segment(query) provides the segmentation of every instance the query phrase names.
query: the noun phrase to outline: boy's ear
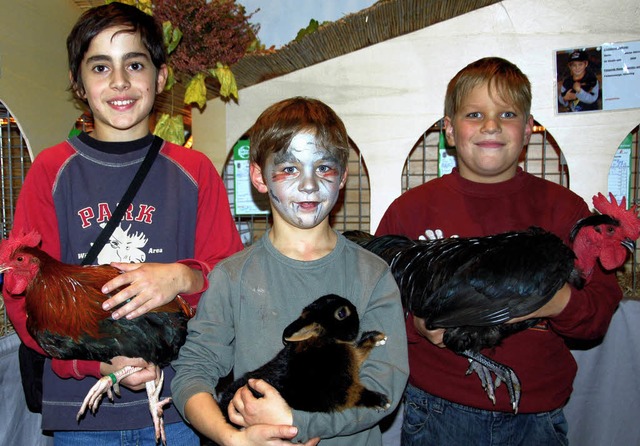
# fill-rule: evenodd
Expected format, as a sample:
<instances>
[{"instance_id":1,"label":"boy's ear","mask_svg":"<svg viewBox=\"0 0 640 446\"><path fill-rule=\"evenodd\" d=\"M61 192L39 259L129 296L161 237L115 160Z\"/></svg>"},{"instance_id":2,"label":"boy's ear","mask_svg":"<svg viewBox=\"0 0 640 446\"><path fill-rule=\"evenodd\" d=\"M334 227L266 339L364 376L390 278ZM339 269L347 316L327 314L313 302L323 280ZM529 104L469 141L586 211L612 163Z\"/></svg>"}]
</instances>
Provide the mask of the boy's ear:
<instances>
[{"instance_id":1,"label":"boy's ear","mask_svg":"<svg viewBox=\"0 0 640 446\"><path fill-rule=\"evenodd\" d=\"M69 81L73 92L78 98L82 100L86 100L86 95L84 89L80 87L76 81L74 81L73 75L71 71L68 72L69 77Z\"/></svg>"},{"instance_id":2,"label":"boy's ear","mask_svg":"<svg viewBox=\"0 0 640 446\"><path fill-rule=\"evenodd\" d=\"M341 182L340 180L340 185L339 189L343 189L346 184L348 176L348 166L345 166L345 169L342 175Z\"/></svg>"},{"instance_id":3,"label":"boy's ear","mask_svg":"<svg viewBox=\"0 0 640 446\"><path fill-rule=\"evenodd\" d=\"M450 118L446 116L444 118L445 135L447 142L447 144L451 147L455 147L455 141L454 130L451 118Z\"/></svg>"},{"instance_id":4,"label":"boy's ear","mask_svg":"<svg viewBox=\"0 0 640 446\"><path fill-rule=\"evenodd\" d=\"M263 177L261 169L256 163L252 162L250 165L250 178L252 183L258 192L263 193L267 193L268 189Z\"/></svg>"},{"instance_id":5,"label":"boy's ear","mask_svg":"<svg viewBox=\"0 0 640 446\"><path fill-rule=\"evenodd\" d=\"M533 116L531 115L530 114L525 124L524 135L524 141L523 146L529 144L530 138L533 132L534 122Z\"/></svg>"},{"instance_id":6,"label":"boy's ear","mask_svg":"<svg viewBox=\"0 0 640 446\"><path fill-rule=\"evenodd\" d=\"M156 93L158 94L162 93L166 84L168 77L168 69L166 64L163 64L158 70L156 82Z\"/></svg>"}]
</instances>

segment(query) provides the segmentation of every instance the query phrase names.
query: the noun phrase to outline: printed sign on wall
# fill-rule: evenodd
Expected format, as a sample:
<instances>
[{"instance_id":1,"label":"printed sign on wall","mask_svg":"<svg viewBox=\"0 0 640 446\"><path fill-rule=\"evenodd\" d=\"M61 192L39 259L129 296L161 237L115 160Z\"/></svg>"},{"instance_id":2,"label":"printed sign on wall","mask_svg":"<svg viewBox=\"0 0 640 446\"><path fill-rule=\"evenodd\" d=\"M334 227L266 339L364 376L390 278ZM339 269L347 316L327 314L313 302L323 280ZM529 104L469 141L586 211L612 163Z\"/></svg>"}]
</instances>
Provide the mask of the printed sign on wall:
<instances>
[{"instance_id":1,"label":"printed sign on wall","mask_svg":"<svg viewBox=\"0 0 640 446\"><path fill-rule=\"evenodd\" d=\"M631 42L604 44L597 47L575 48L556 51L557 93L557 113L567 113L640 108L640 42Z\"/></svg>"}]
</instances>

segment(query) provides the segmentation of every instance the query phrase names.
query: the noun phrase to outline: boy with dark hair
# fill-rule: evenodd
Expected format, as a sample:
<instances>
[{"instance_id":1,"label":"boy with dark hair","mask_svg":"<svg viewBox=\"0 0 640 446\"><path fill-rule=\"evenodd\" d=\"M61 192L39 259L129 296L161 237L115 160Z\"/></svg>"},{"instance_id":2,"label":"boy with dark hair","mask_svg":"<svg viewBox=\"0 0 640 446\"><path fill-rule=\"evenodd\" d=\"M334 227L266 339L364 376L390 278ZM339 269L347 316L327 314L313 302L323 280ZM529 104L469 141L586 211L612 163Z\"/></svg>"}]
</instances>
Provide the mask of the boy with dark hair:
<instances>
[{"instance_id":1,"label":"boy with dark hair","mask_svg":"<svg viewBox=\"0 0 640 446\"><path fill-rule=\"evenodd\" d=\"M72 91L88 105L93 115L94 129L43 151L34 161L22 188L15 214L14 231L38 231L42 236L42 250L67 263L80 263L110 217L149 150L154 138L149 129L149 119L157 93L163 90L167 75L161 30L152 18L134 7L115 2L86 11L72 30L67 41ZM212 163L201 153L163 141L159 153L142 185L115 231L98 256L98 263L110 263L123 273L103 286L104 294L123 287L102 306L107 311L117 308L111 316L133 318L174 299L178 293L195 308L203 290L207 287L207 274L218 261L242 249L242 245L230 213L226 190ZM43 379L42 428L54 432L55 445L120 445L124 441L155 446L155 434L145 392L138 392L146 382L156 378L156 367L136 358L116 357L111 362L47 360ZM104 402L95 416L86 416L78 422L75 418L85 396L97 378L108 375L125 365L137 365L144 369L122 380L121 395L113 403ZM172 445L199 445L197 435L183 423L175 408L167 407L164 412L167 441ZM23 302L5 293L7 311L23 343L37 351L42 351L27 332ZM162 399L168 396L173 370L168 366L164 369L165 383Z\"/></svg>"},{"instance_id":2,"label":"boy with dark hair","mask_svg":"<svg viewBox=\"0 0 640 446\"><path fill-rule=\"evenodd\" d=\"M221 445L270 444L276 440L314 444L320 439L322 445L376 446L382 443L378 421L400 402L407 377L406 337L398 288L386 262L351 242L330 227L330 214L346 181L349 141L344 125L332 109L318 100L299 97L277 102L262 113L250 131L250 179L258 191L269 195L273 217L273 227L254 245L218 264L210 278L216 284L203 295L197 314L189 325L189 334L178 359L173 364L177 372L172 388L177 407L195 428ZM361 320L360 331L377 330L387 334L387 344L373 349L359 373L363 386L386 395L392 405L385 411L359 407L331 413L306 412L290 408L275 389L262 380L250 380L249 384L265 396L257 400L245 386L237 392L229 407L219 407L213 395L218 381L232 370L236 378L266 363L282 348L281 338L285 327L298 318L303 308L325 294L337 294L351 301L356 307ZM231 421L245 428L239 430L226 422L221 411L228 411Z\"/></svg>"},{"instance_id":3,"label":"boy with dark hair","mask_svg":"<svg viewBox=\"0 0 640 446\"><path fill-rule=\"evenodd\" d=\"M526 318L546 318L536 326L508 337L499 347L482 353L512 368L520 378L522 385L522 399L516 416L504 386L497 389L495 406L488 398L477 377L464 375L469 361L442 346L443 329L427 330L423 320L409 315L406 322L409 344L410 379L405 397L402 445L496 445L500 444L567 445L567 426L562 409L570 395L577 365L565 343L565 338L593 339L603 335L622 296L614 274L605 274L599 267L588 286L580 291L565 284L548 304ZM515 65L501 58L489 57L473 62L459 72L448 84L445 102L445 133L448 143L456 148L458 166L452 173L409 190L391 204L377 229L377 235L402 234L414 239L441 230L445 237L458 236L462 237L483 236L537 226L552 232L568 242L571 229L578 220L590 214L586 203L569 189L526 173L518 165L518 160L532 133L531 87L528 79Z\"/></svg>"}]
</instances>

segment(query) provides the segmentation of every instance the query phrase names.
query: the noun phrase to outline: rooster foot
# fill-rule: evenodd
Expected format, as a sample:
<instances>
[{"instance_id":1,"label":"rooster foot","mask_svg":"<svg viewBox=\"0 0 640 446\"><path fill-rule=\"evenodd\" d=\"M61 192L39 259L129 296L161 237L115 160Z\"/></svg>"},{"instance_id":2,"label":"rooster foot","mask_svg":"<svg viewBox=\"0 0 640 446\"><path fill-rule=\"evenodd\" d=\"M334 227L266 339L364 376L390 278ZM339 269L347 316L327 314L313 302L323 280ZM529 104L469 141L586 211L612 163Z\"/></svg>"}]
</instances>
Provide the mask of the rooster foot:
<instances>
[{"instance_id":1,"label":"rooster foot","mask_svg":"<svg viewBox=\"0 0 640 446\"><path fill-rule=\"evenodd\" d=\"M87 394L84 399L81 407L76 417L78 422L83 415L88 407L94 415L100 403L102 396L106 393L110 401L113 401L113 392L119 397L119 383L123 378L141 370L141 367L127 366L109 375L101 377Z\"/></svg>"},{"instance_id":2,"label":"rooster foot","mask_svg":"<svg viewBox=\"0 0 640 446\"><path fill-rule=\"evenodd\" d=\"M469 367L466 373L470 374L475 372L478 376L490 400L495 404L495 390L503 382L505 383L510 399L513 411L517 414L521 393L521 384L515 372L510 368L502 364L496 362L481 354L467 350L461 353L461 355L467 357L470 363ZM495 382L492 377L492 373L495 375Z\"/></svg>"},{"instance_id":3,"label":"rooster foot","mask_svg":"<svg viewBox=\"0 0 640 446\"><path fill-rule=\"evenodd\" d=\"M166 445L166 440L163 415L164 406L171 402L171 397L160 400L160 394L162 389L164 378L162 370L157 381L150 381L145 384L149 402L149 406L155 430L156 443L161 440L163 445Z\"/></svg>"}]
</instances>

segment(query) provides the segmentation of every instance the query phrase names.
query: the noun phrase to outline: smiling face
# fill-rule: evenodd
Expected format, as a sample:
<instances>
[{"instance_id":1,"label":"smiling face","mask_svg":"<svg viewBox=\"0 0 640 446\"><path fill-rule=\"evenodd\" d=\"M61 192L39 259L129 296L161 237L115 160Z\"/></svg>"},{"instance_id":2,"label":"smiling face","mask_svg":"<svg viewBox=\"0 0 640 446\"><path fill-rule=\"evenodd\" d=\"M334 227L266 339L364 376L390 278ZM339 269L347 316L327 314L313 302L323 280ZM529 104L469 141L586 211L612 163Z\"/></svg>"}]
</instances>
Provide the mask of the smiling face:
<instances>
[{"instance_id":1,"label":"smiling face","mask_svg":"<svg viewBox=\"0 0 640 446\"><path fill-rule=\"evenodd\" d=\"M294 137L286 150L270 154L262 172L256 164L252 164L252 181L259 191L269 193L274 219L278 219L294 227L304 229L313 228L325 220L333 208L346 181L346 171L329 151L316 145L315 135L307 133L300 133Z\"/></svg>"},{"instance_id":2,"label":"smiling face","mask_svg":"<svg viewBox=\"0 0 640 446\"><path fill-rule=\"evenodd\" d=\"M458 166L461 176L469 180L481 183L495 183L508 180L515 175L520 154L529 140L532 130L533 118L525 114L512 105L506 103L495 90L490 90L486 82L475 87L463 99L453 118L445 116L445 132L449 145L456 147Z\"/></svg>"},{"instance_id":3,"label":"smiling face","mask_svg":"<svg viewBox=\"0 0 640 446\"><path fill-rule=\"evenodd\" d=\"M163 65L158 71L153 64L150 55L141 40L139 34L128 32L125 27L112 27L104 30L95 36L83 58L80 68L80 73L83 89L77 93L88 102L94 117L94 138L104 141L128 141L144 137L149 131L149 116L155 100L156 94L164 88L168 69Z\"/></svg>"},{"instance_id":4,"label":"smiling face","mask_svg":"<svg viewBox=\"0 0 640 446\"><path fill-rule=\"evenodd\" d=\"M582 79L584 77L588 63L587 61L582 61L576 60L578 61L573 61L569 62L568 66L571 73L573 79L576 80Z\"/></svg>"}]
</instances>

